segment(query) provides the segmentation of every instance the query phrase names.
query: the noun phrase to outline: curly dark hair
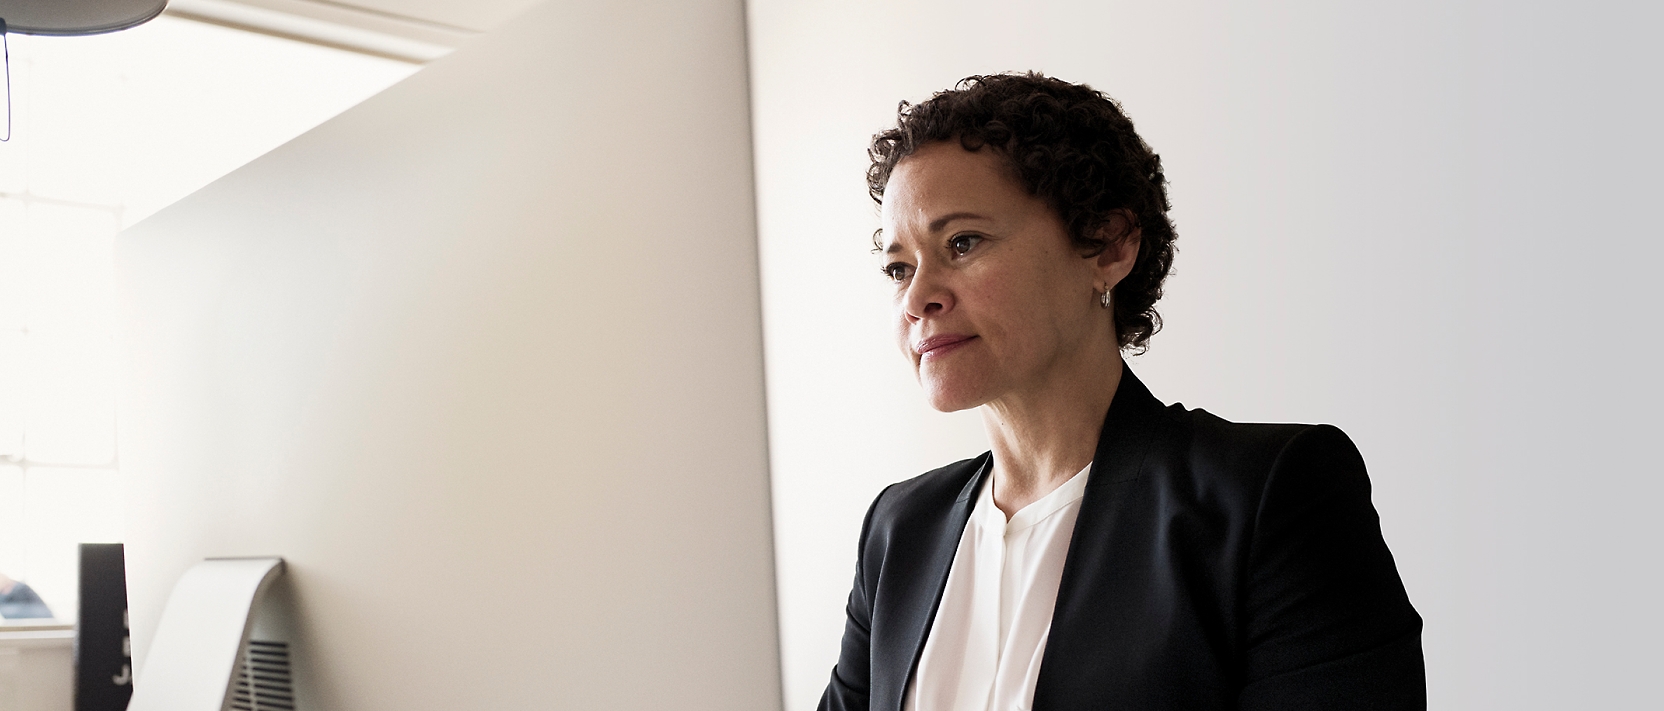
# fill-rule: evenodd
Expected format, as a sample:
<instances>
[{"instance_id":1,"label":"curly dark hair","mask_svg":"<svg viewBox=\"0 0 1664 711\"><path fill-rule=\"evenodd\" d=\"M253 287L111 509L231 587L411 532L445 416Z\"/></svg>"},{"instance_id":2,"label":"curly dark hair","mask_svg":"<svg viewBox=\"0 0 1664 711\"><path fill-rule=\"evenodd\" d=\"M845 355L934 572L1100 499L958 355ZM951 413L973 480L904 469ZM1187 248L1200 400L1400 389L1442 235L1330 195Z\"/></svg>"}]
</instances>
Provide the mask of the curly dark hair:
<instances>
[{"instance_id":1,"label":"curly dark hair","mask_svg":"<svg viewBox=\"0 0 1664 711\"><path fill-rule=\"evenodd\" d=\"M1176 233L1166 213L1170 208L1160 157L1142 140L1117 102L1092 88L1031 72L972 76L918 104L900 102L897 126L874 136L869 149L868 189L875 202L882 203L885 187L897 163L928 143L957 139L966 150L976 151L987 145L1006 158L1030 193L1051 202L1083 256L1096 256L1126 234L1105 237L1100 234L1116 213L1130 213L1143 238L1131 273L1114 288L1114 314L1120 348L1142 352L1162 322L1154 307L1174 259Z\"/></svg>"}]
</instances>

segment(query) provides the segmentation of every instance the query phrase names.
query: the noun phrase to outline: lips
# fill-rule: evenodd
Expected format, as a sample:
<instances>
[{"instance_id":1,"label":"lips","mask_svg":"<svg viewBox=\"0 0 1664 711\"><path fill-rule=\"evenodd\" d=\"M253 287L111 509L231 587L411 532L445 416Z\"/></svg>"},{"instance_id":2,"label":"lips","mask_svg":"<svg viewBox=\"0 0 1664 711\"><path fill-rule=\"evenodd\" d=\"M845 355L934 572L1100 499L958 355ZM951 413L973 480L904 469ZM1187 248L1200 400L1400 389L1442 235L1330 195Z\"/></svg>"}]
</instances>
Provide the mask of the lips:
<instances>
[{"instance_id":1,"label":"lips","mask_svg":"<svg viewBox=\"0 0 1664 711\"><path fill-rule=\"evenodd\" d=\"M952 334L944 334L924 339L915 344L913 349L922 359L927 360L942 357L975 339L975 336Z\"/></svg>"}]
</instances>

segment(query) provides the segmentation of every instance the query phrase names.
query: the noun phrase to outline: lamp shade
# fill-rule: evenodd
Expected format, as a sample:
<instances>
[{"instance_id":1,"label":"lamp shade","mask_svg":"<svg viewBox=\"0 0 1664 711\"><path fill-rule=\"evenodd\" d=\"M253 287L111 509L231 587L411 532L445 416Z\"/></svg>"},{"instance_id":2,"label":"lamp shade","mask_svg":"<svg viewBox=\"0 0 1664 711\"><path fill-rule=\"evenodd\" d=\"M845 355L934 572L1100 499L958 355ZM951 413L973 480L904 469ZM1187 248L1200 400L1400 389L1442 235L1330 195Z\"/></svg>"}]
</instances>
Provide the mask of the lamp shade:
<instances>
[{"instance_id":1,"label":"lamp shade","mask_svg":"<svg viewBox=\"0 0 1664 711\"><path fill-rule=\"evenodd\" d=\"M167 0L0 0L0 20L4 21L5 32L44 35L81 35L111 32L129 28L143 23L159 15L166 6Z\"/></svg>"}]
</instances>

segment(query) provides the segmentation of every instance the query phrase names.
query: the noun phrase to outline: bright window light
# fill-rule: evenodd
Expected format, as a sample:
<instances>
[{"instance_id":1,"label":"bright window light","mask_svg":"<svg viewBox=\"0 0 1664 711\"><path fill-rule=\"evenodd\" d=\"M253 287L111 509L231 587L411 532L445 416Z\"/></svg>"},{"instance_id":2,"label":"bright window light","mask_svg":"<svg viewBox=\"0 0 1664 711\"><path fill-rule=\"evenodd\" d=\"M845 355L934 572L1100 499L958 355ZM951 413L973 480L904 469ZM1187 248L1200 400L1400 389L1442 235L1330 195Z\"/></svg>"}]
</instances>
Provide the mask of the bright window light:
<instances>
[{"instance_id":1,"label":"bright window light","mask_svg":"<svg viewBox=\"0 0 1664 711\"><path fill-rule=\"evenodd\" d=\"M31 585L62 620L75 616L76 543L120 541L124 530L116 439L114 242L116 233L411 74L415 65L165 16L137 28L109 35L63 38L10 35L13 123L12 141L0 144L0 573Z\"/></svg>"}]
</instances>

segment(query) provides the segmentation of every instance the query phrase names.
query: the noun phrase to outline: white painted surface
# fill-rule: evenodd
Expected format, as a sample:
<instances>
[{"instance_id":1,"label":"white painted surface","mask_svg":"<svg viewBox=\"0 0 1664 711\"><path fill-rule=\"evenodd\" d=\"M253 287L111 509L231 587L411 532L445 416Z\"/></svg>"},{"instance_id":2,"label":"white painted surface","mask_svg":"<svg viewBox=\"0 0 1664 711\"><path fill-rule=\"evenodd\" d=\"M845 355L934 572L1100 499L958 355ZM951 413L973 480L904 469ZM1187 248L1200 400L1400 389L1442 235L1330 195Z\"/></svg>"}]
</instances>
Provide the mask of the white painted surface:
<instances>
[{"instance_id":1,"label":"white painted surface","mask_svg":"<svg viewBox=\"0 0 1664 711\"><path fill-rule=\"evenodd\" d=\"M1424 615L1431 701L1435 709L1639 708L1651 699L1664 629L1664 576L1657 564L1664 476L1651 445L1660 429L1659 269L1664 253L1656 211L1662 173L1659 3L1419 2L1367 5L1312 2L1259 6L1214 2L879 2L755 0L749 4L760 233L786 708L812 709L835 658L862 512L883 485L985 449L977 416L929 412L887 335L888 292L867 249L877 216L863 190L866 138L892 122L897 100L919 100L969 74L1033 68L1100 88L1121 101L1167 166L1181 253L1162 312L1169 326L1132 366L1158 396L1239 420L1334 422L1356 439L1371 467L1377 507L1413 601Z\"/></svg>"},{"instance_id":2,"label":"white painted surface","mask_svg":"<svg viewBox=\"0 0 1664 711\"><path fill-rule=\"evenodd\" d=\"M396 15L368 11L348 5L307 0L169 0L166 11L169 15L242 30L420 64L442 57L472 38L477 32Z\"/></svg>"},{"instance_id":3,"label":"white painted surface","mask_svg":"<svg viewBox=\"0 0 1664 711\"><path fill-rule=\"evenodd\" d=\"M778 674L742 6L735 0L684 3L554 2L521 17L123 234L117 244L129 357L120 453L130 501L127 547L136 659L141 682L166 592L190 563L207 556L283 555L288 566L280 586L293 609L298 706L308 709L778 709Z\"/></svg>"},{"instance_id":4,"label":"white painted surface","mask_svg":"<svg viewBox=\"0 0 1664 711\"><path fill-rule=\"evenodd\" d=\"M78 543L122 541L126 531L116 444L116 354L115 236L121 230L409 75L414 66L165 16L121 33L80 37L8 36L14 131L11 141L0 145L0 572L29 583L61 619L76 615Z\"/></svg>"},{"instance_id":5,"label":"white painted surface","mask_svg":"<svg viewBox=\"0 0 1664 711\"><path fill-rule=\"evenodd\" d=\"M216 4L236 4L254 12L272 10L294 17L313 18L343 26L360 28L380 33L454 46L445 36L452 30L475 32L489 30L537 5L539 0L216 0ZM203 6L195 0L175 0L187 6L186 13ZM223 10L247 18L251 14L224 7Z\"/></svg>"},{"instance_id":6,"label":"white painted surface","mask_svg":"<svg viewBox=\"0 0 1664 711\"><path fill-rule=\"evenodd\" d=\"M249 636L254 606L271 583L283 572L283 561L279 558L204 560L188 569L171 591L147 653L147 662L141 675L135 679L129 711L222 711L230 691L230 684L239 660L239 650Z\"/></svg>"},{"instance_id":7,"label":"white painted surface","mask_svg":"<svg viewBox=\"0 0 1664 711\"><path fill-rule=\"evenodd\" d=\"M74 669L73 652L75 631L70 624L51 621L26 621L0 623L0 709L7 711L68 711L73 708Z\"/></svg>"}]
</instances>

